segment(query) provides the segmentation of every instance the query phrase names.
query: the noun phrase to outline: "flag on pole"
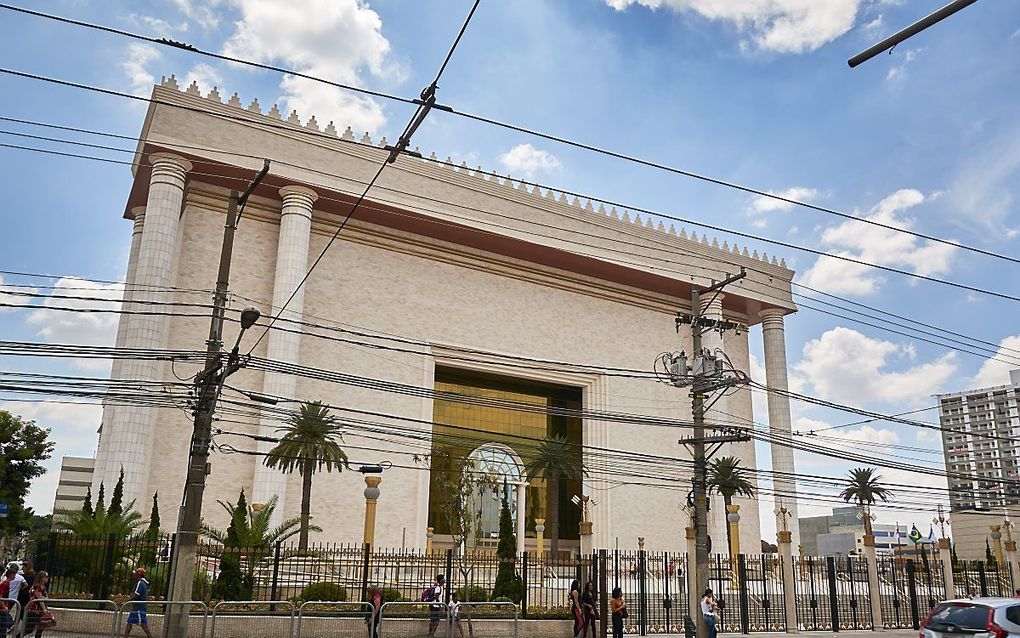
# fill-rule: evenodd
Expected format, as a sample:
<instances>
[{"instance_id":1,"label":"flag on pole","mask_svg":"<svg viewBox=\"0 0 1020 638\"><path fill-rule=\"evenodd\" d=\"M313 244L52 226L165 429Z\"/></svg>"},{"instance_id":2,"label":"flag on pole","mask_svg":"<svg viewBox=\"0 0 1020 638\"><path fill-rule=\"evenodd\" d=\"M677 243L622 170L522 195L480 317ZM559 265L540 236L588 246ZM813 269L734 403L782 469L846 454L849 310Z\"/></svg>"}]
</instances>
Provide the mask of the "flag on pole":
<instances>
[{"instance_id":1,"label":"flag on pole","mask_svg":"<svg viewBox=\"0 0 1020 638\"><path fill-rule=\"evenodd\" d=\"M908 537L915 545L921 540L922 536L918 529L917 529L916 525L912 525L911 529L908 535Z\"/></svg>"},{"instance_id":2,"label":"flag on pole","mask_svg":"<svg viewBox=\"0 0 1020 638\"><path fill-rule=\"evenodd\" d=\"M930 542L934 542L935 537L934 536L933 526L930 526L928 538L929 543Z\"/></svg>"}]
</instances>

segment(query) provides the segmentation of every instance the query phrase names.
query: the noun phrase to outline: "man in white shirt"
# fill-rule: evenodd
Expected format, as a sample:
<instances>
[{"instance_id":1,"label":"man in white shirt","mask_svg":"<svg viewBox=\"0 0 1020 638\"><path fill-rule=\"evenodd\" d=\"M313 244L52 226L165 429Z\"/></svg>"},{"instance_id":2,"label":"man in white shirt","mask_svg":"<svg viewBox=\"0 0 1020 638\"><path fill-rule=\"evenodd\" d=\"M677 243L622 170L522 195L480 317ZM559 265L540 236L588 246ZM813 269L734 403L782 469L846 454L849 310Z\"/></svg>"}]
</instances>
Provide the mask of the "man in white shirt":
<instances>
[{"instance_id":1,"label":"man in white shirt","mask_svg":"<svg viewBox=\"0 0 1020 638\"><path fill-rule=\"evenodd\" d=\"M714 600L712 589L706 589L701 600L700 606L704 619L706 625L708 638L716 638L717 634L717 616L716 614L717 606Z\"/></svg>"},{"instance_id":2,"label":"man in white shirt","mask_svg":"<svg viewBox=\"0 0 1020 638\"><path fill-rule=\"evenodd\" d=\"M28 585L23 575L19 573L19 567L17 563L10 563L7 567L7 577L9 581L8 602L8 607L13 608L15 603L19 602L19 594L24 589L28 589ZM14 618L15 625L20 623L21 618ZM17 638L20 634L17 630L13 635ZM26 610L21 610L22 617L26 614Z\"/></svg>"}]
</instances>

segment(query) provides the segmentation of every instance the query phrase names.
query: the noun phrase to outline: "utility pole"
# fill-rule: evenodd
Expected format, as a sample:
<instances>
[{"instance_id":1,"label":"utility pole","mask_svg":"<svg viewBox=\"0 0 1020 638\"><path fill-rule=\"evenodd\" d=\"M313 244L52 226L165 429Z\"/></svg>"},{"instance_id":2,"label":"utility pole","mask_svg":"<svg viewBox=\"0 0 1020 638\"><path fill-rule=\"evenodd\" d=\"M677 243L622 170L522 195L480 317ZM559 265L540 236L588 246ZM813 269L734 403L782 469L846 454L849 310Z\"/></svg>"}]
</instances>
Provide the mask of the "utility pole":
<instances>
[{"instance_id":1,"label":"utility pole","mask_svg":"<svg viewBox=\"0 0 1020 638\"><path fill-rule=\"evenodd\" d=\"M242 195L233 190L230 195L224 231L207 346L207 355L204 370L195 376L195 393L194 427L190 446L188 470L176 537L176 545L171 566L169 601L191 601L197 551L202 518L202 503L209 466L208 460L212 434L212 423L216 404L226 378L240 369L239 344L243 335L260 317L259 310L250 306L241 312L241 329L233 347L224 363L221 351L234 237L244 206L254 189L270 169L268 159ZM167 610L167 638L181 638L186 635L190 605L179 605Z\"/></svg>"},{"instance_id":2,"label":"utility pole","mask_svg":"<svg viewBox=\"0 0 1020 638\"><path fill-rule=\"evenodd\" d=\"M682 324L690 323L692 335L692 364L689 369L685 352L664 354L662 362L666 365L670 382L677 387L691 386L693 435L679 440L692 451L694 465L692 498L694 509L695 549L694 564L697 594L708 588L709 574L708 498L707 473L707 461L724 443L749 441L751 436L731 427L721 434L706 435L705 412L712 404L705 405L710 393L747 382L747 376L731 368L732 376L727 376L724 361L703 348L702 339L704 328L721 332L743 328L739 323L703 317L701 300L703 294L715 293L706 306L710 305L724 287L745 277L747 273L742 269L739 275L732 276L703 290L695 288L692 293L692 314L679 313L675 321L678 333ZM708 632L700 610L691 610L696 624L698 638L706 638ZM708 445L714 446L709 452Z\"/></svg>"}]
</instances>

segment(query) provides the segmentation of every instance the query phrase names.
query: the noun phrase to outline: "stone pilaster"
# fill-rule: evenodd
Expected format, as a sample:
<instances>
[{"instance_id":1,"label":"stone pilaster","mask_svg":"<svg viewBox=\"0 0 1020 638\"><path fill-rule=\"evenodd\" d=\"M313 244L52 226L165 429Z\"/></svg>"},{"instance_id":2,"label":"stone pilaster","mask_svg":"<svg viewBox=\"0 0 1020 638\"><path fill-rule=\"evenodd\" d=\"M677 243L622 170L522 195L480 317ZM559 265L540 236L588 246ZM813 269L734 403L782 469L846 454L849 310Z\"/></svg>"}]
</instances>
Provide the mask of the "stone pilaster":
<instances>
[{"instance_id":1,"label":"stone pilaster","mask_svg":"<svg viewBox=\"0 0 1020 638\"><path fill-rule=\"evenodd\" d=\"M939 557L942 563L943 572L945 584L945 590L947 593L947 598L956 598L955 587L955 583L949 538L940 538L938 541Z\"/></svg>"},{"instance_id":2,"label":"stone pilaster","mask_svg":"<svg viewBox=\"0 0 1020 638\"><path fill-rule=\"evenodd\" d=\"M696 553L696 536L694 527L685 527L687 559L686 563L687 573L688 607L691 612L691 618L696 624L701 616L700 609L700 598L702 592L698 590L695 559Z\"/></svg>"},{"instance_id":3,"label":"stone pilaster","mask_svg":"<svg viewBox=\"0 0 1020 638\"><path fill-rule=\"evenodd\" d=\"M787 633L798 633L799 627L796 608L795 569L792 552L791 531L777 531L777 542L782 568L782 574Z\"/></svg>"},{"instance_id":4,"label":"stone pilaster","mask_svg":"<svg viewBox=\"0 0 1020 638\"><path fill-rule=\"evenodd\" d=\"M287 186L279 190L282 200L279 237L274 281L272 310L274 314L287 303L280 319L300 320L303 314L304 286L286 303L307 272L312 206L318 196L313 190L299 186ZM256 465L252 495L253 502L266 503L274 494L279 497L273 523L278 524L284 518L287 489L286 476L260 463ZM270 332L267 338L267 359L297 364L300 350L300 325L287 323L288 331L276 330ZM289 375L266 371L262 391L268 395L292 398L296 397L296 377ZM259 433L263 436L273 437L280 423L271 412L264 412L260 417ZM275 445L270 442L259 442L259 452L267 452Z\"/></svg>"},{"instance_id":5,"label":"stone pilaster","mask_svg":"<svg viewBox=\"0 0 1020 638\"><path fill-rule=\"evenodd\" d=\"M132 235L130 244L128 265L125 275L125 288L122 296L121 307L125 311L130 309L130 297L134 288L138 254L140 245L145 213L145 206L139 206L132 209L133 221ZM94 476L105 476L109 447L102 444L103 430L109 431L113 427L107 428L105 424L116 422L117 418L116 413L119 406L112 404L107 404L104 399L103 412L99 435L99 443L97 449ZM122 348L125 342L130 316L126 314L121 314L118 323L118 328L115 343L116 348ZM111 380L119 380L123 378L122 373L123 361L115 358L112 363L110 376Z\"/></svg>"},{"instance_id":6,"label":"stone pilaster","mask_svg":"<svg viewBox=\"0 0 1020 638\"><path fill-rule=\"evenodd\" d=\"M1004 543L1006 554L1006 560L1011 578L1011 582L1020 584L1020 568L1018 570L1016 541L1011 540L1006 540Z\"/></svg>"},{"instance_id":7,"label":"stone pilaster","mask_svg":"<svg viewBox=\"0 0 1020 638\"><path fill-rule=\"evenodd\" d=\"M183 204L186 176L193 166L183 157L167 153L156 153L149 156L152 168L142 230L138 243L129 307L146 308L150 302L170 300L174 296L166 291L171 287L177 253L178 228ZM142 509L149 495L147 486L149 466L156 438L156 410L148 405L121 406L113 412L114 419L104 425L101 456L105 458L103 472L95 477L94 482L104 481L110 491L122 466L125 474L124 503L134 500ZM166 347L169 327L169 317L137 314L131 317L124 328L122 345L126 348L162 349ZM124 360L118 371L121 379L135 381L157 381L159 367L156 361Z\"/></svg>"},{"instance_id":8,"label":"stone pilaster","mask_svg":"<svg viewBox=\"0 0 1020 638\"><path fill-rule=\"evenodd\" d=\"M871 534L865 534L863 541L868 575L869 589L869 599L874 630L884 630L884 624L882 616L881 601L881 593L878 564L875 546L875 537Z\"/></svg>"},{"instance_id":9,"label":"stone pilaster","mask_svg":"<svg viewBox=\"0 0 1020 638\"><path fill-rule=\"evenodd\" d=\"M766 382L769 387L781 391L788 391L788 378L783 310L779 309L766 309L759 313L762 318L762 327L766 376ZM786 446L771 444L771 449L774 489L782 503L790 514L789 529L792 538L791 545L799 547L800 541L796 485L793 479L794 469L793 450ZM767 397L770 434L781 439L787 439L792 436L792 425L790 401L787 396L770 392Z\"/></svg>"}]
</instances>

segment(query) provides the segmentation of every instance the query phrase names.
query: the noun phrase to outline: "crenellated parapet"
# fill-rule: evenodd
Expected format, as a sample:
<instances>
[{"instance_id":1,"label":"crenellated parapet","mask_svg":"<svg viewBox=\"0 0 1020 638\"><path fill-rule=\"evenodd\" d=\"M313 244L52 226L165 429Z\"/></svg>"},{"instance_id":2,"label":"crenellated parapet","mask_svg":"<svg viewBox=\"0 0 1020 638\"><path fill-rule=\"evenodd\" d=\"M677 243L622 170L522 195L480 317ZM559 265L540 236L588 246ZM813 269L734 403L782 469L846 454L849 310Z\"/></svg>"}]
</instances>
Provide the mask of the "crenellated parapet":
<instances>
[{"instance_id":1,"label":"crenellated parapet","mask_svg":"<svg viewBox=\"0 0 1020 638\"><path fill-rule=\"evenodd\" d=\"M793 273L787 269L786 261L742 246L713 238L655 219L650 215L616 207L594 198L587 199L551 189L544 189L527 181L485 170L480 165L473 170L464 161L458 166L450 156L441 161L434 152L424 155L415 147L415 152L422 156L420 161L456 174L460 178L471 179L471 187L504 198L509 197L536 206L567 211L576 216L580 212L606 221L631 227L629 233L661 240L665 235L680 248L696 248L702 255L714 255L722 260L756 269L764 265L772 267L767 269L784 279L792 278ZM363 132L360 136L348 125L341 131L332 120L324 128L313 114L305 120L294 109L285 117L276 103L265 113L256 97L245 107L236 91L224 104L246 114L257 116L276 127L290 128L296 131L313 132L319 136L378 150L388 145L386 136L375 142L369 132ZM159 87L193 96L223 106L224 102L218 88L214 87L203 97L196 81L182 90L175 76L171 75L161 80Z\"/></svg>"}]
</instances>

